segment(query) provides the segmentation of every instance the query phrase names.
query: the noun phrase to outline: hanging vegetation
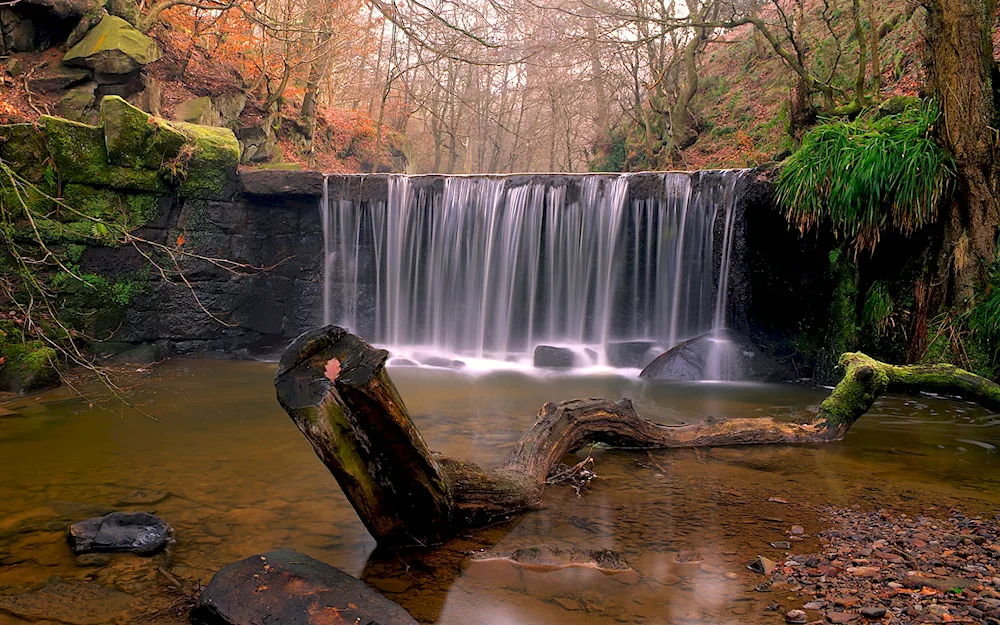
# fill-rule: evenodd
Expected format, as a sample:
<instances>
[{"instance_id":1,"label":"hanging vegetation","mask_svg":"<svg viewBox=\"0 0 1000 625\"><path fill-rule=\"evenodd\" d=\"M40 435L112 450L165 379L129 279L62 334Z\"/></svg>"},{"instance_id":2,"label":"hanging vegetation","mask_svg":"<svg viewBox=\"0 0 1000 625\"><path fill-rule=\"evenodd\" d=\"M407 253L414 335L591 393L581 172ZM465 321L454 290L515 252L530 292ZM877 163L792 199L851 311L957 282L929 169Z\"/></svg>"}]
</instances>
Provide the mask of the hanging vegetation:
<instances>
[{"instance_id":1,"label":"hanging vegetation","mask_svg":"<svg viewBox=\"0 0 1000 625\"><path fill-rule=\"evenodd\" d=\"M801 148L786 161L777 182L777 197L789 220L803 232L829 222L837 237L847 241L858 251L874 249L883 231L895 229L907 235L935 220L941 200L952 188L955 170L951 160L931 136L939 114L933 101L906 108L899 114L873 119L864 116L852 121L829 121L818 126L804 136Z\"/></svg>"}]
</instances>

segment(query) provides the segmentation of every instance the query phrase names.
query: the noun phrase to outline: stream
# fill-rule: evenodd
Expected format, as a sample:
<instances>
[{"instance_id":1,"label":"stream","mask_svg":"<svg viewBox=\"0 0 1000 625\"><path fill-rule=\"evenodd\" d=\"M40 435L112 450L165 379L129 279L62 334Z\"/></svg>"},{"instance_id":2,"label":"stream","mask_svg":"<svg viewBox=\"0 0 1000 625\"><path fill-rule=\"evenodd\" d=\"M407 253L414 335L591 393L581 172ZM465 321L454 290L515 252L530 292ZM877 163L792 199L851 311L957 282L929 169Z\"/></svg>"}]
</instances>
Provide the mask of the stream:
<instances>
[{"instance_id":1,"label":"stream","mask_svg":"<svg viewBox=\"0 0 1000 625\"><path fill-rule=\"evenodd\" d=\"M102 395L100 387L83 387L87 400L65 388L0 402L0 599L55 581L89 580L138 597L127 622L183 623L184 589L206 584L223 565L262 552L289 546L349 572L398 602L421 623L503 625L546 623L781 623L783 613L766 609L779 598L753 589L764 579L744 566L759 554L778 560L789 550L772 548L771 542L787 541L793 524L805 528L792 550L804 554L819 547L813 536L823 527L818 509L830 505L944 515L954 505L967 514L995 515L1000 500L1000 417L971 403L930 397L883 397L840 443L825 445L662 451L582 450L579 459L592 452L598 477L579 498L571 487L548 487L543 508L426 550L384 553L375 545L333 479L274 399L274 363L175 359L142 374L132 397L156 421L110 402L91 402ZM655 382L619 376L500 371L472 374L435 368L390 367L390 373L430 448L490 467L497 467L544 402L591 396L630 397L642 416L666 423L694 422L707 416L796 418L806 415L829 391L797 385ZM79 565L65 542L66 524L115 509L153 511L173 526L176 543L157 560L122 554ZM544 544L565 548L618 550L641 575L627 579L575 568L542 573L502 563L470 566L466 555L480 550L510 550ZM0 612L0 625L27 622Z\"/></svg>"}]
</instances>

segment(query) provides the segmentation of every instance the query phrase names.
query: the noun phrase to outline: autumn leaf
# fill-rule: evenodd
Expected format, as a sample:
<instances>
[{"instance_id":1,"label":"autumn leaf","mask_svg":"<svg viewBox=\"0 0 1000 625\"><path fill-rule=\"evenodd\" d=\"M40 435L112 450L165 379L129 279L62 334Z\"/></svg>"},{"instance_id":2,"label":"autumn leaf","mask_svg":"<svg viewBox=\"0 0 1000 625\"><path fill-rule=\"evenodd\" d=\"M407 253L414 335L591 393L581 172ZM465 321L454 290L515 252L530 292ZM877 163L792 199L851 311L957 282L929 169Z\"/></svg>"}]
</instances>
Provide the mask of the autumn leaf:
<instances>
[{"instance_id":1,"label":"autumn leaf","mask_svg":"<svg viewBox=\"0 0 1000 625\"><path fill-rule=\"evenodd\" d=\"M177 240L176 242L178 247L184 245L185 241L185 237L183 233L182 233L178 235Z\"/></svg>"},{"instance_id":2,"label":"autumn leaf","mask_svg":"<svg viewBox=\"0 0 1000 625\"><path fill-rule=\"evenodd\" d=\"M339 360L335 358L328 360L324 371L325 377L331 381L335 381L339 375L341 368Z\"/></svg>"},{"instance_id":3,"label":"autumn leaf","mask_svg":"<svg viewBox=\"0 0 1000 625\"><path fill-rule=\"evenodd\" d=\"M3 365L5 362L5 358L4 356L0 356L0 365Z\"/></svg>"}]
</instances>

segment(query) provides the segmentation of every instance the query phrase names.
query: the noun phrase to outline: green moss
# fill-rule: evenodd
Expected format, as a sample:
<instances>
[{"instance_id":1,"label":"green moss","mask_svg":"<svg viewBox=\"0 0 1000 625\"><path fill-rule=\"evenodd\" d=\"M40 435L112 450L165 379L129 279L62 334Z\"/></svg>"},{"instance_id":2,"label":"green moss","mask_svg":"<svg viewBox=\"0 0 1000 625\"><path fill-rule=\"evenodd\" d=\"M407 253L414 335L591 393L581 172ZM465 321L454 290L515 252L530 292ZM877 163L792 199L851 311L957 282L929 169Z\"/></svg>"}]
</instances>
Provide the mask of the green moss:
<instances>
[{"instance_id":1,"label":"green moss","mask_svg":"<svg viewBox=\"0 0 1000 625\"><path fill-rule=\"evenodd\" d=\"M3 363L0 367L0 390L19 393L57 386L60 378L57 367L58 356L55 350L37 341L22 342L15 339L0 347L0 354L3 358Z\"/></svg>"},{"instance_id":2,"label":"green moss","mask_svg":"<svg viewBox=\"0 0 1000 625\"><path fill-rule=\"evenodd\" d=\"M0 125L0 160L30 181L37 183L44 181L49 159L49 154L44 135L39 128L32 124L13 124L11 125Z\"/></svg>"},{"instance_id":3,"label":"green moss","mask_svg":"<svg viewBox=\"0 0 1000 625\"><path fill-rule=\"evenodd\" d=\"M41 116L40 121L56 171L63 182L80 183L126 190L166 193L170 191L158 171L117 166L110 163L103 128L48 116Z\"/></svg>"},{"instance_id":4,"label":"green moss","mask_svg":"<svg viewBox=\"0 0 1000 625\"><path fill-rule=\"evenodd\" d=\"M212 127L178 122L173 125L188 138L187 154L182 153L181 158L184 172L180 190L180 197L223 200L233 195L236 172L239 161L239 144L231 129Z\"/></svg>"},{"instance_id":5,"label":"green moss","mask_svg":"<svg viewBox=\"0 0 1000 625\"><path fill-rule=\"evenodd\" d=\"M159 218L160 204L158 196L147 194L134 194L76 184L68 184L64 186L62 198L67 205L88 216L103 220L130 229L143 226ZM80 215L64 209L59 213L68 221L78 220Z\"/></svg>"}]
</instances>

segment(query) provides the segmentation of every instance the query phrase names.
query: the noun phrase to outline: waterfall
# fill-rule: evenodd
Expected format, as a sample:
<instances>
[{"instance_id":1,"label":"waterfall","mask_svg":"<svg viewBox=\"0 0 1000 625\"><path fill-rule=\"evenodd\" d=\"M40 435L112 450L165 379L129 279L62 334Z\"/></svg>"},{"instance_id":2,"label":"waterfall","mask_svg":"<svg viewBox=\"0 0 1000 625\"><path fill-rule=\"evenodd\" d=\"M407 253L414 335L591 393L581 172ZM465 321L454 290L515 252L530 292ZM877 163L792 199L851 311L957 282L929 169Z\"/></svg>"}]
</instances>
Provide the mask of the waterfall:
<instances>
[{"instance_id":1,"label":"waterfall","mask_svg":"<svg viewBox=\"0 0 1000 625\"><path fill-rule=\"evenodd\" d=\"M336 191L325 184L322 210L325 249L323 321L337 323L400 356L428 355L527 363L538 345L568 347L598 365L615 364L609 349L627 342L662 349L725 324L731 241L739 171L686 173L477 176L340 176ZM386 187L381 193L358 194L358 188L377 183Z\"/></svg>"}]
</instances>

